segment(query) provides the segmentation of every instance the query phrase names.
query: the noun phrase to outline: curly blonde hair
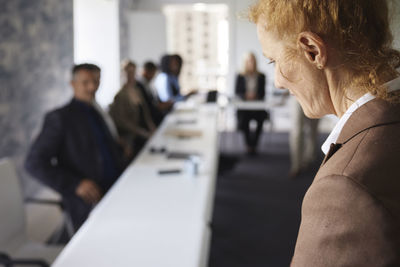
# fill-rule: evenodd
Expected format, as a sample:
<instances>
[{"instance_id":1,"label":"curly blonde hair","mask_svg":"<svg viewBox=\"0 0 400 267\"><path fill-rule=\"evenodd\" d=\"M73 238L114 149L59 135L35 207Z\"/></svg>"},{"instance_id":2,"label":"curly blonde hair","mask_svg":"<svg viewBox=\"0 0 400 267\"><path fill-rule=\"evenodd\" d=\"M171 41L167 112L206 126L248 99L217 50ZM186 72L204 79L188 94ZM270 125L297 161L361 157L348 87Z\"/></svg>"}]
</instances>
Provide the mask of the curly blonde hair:
<instances>
[{"instance_id":1,"label":"curly blonde hair","mask_svg":"<svg viewBox=\"0 0 400 267\"><path fill-rule=\"evenodd\" d=\"M249 16L251 21L257 23L261 17L266 22L265 27L282 38L294 42L299 32L306 31L311 31L317 34L325 41L331 43L341 57L344 67L351 75L352 79L351 84L360 88L365 92L369 92L379 98L392 102L400 102L400 93L389 93L382 85L400 74L396 69L400 66L400 52L392 48L393 37L390 30L389 13L389 4L387 0L260 0L250 8Z\"/></svg>"}]
</instances>

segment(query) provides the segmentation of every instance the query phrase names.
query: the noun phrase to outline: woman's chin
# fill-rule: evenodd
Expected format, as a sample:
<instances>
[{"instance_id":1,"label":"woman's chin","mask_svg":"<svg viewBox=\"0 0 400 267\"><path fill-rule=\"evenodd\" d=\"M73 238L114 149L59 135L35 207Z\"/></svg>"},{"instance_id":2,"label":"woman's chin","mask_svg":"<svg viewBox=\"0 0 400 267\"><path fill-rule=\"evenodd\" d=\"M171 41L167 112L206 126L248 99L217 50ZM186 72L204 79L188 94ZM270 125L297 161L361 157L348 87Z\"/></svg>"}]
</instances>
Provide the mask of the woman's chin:
<instances>
[{"instance_id":1,"label":"woman's chin","mask_svg":"<svg viewBox=\"0 0 400 267\"><path fill-rule=\"evenodd\" d=\"M318 113L314 111L316 110L311 110L307 108L305 108L302 106L303 111L306 117L307 117L311 119L318 119L322 117L324 115L322 115Z\"/></svg>"}]
</instances>

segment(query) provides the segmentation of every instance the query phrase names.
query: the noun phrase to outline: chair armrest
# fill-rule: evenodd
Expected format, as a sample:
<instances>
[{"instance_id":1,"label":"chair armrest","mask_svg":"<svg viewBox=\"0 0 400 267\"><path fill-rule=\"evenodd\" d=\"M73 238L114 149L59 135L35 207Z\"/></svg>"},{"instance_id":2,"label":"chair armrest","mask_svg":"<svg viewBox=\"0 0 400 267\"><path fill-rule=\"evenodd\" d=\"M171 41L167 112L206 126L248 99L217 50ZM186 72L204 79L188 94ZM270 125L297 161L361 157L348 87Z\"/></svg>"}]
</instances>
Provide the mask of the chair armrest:
<instances>
[{"instance_id":1,"label":"chair armrest","mask_svg":"<svg viewBox=\"0 0 400 267\"><path fill-rule=\"evenodd\" d=\"M11 258L6 254L2 252L0 252L0 265L4 265L6 267L11 267L15 265L36 265L42 267L49 267L49 263L48 265L45 261L38 259L13 259Z\"/></svg>"},{"instance_id":2,"label":"chair armrest","mask_svg":"<svg viewBox=\"0 0 400 267\"><path fill-rule=\"evenodd\" d=\"M29 198L24 199L25 203L35 204L46 205L50 205L57 206L62 210L64 210L64 206L62 202L63 201L53 200L41 199Z\"/></svg>"}]
</instances>

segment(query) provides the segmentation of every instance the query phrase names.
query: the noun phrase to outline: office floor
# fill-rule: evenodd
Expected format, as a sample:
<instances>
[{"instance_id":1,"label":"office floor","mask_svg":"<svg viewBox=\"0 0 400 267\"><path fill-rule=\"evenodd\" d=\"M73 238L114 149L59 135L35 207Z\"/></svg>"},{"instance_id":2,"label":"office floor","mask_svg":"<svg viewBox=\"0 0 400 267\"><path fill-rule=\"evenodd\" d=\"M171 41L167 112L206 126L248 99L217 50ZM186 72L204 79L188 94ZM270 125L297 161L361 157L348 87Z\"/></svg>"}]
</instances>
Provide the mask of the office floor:
<instances>
[{"instance_id":1,"label":"office floor","mask_svg":"<svg viewBox=\"0 0 400 267\"><path fill-rule=\"evenodd\" d=\"M221 169L217 183L212 226L212 237L209 262L209 267L278 267L289 266L297 235L300 221L300 210L303 197L312 180L322 158L322 151L319 160L309 171L292 180L287 176L290 164L289 156L288 133L282 133L264 134L261 141L259 154L255 156L247 156L244 152L244 146L241 136L237 133L226 133L221 136ZM321 142L327 136L321 136Z\"/></svg>"}]
</instances>

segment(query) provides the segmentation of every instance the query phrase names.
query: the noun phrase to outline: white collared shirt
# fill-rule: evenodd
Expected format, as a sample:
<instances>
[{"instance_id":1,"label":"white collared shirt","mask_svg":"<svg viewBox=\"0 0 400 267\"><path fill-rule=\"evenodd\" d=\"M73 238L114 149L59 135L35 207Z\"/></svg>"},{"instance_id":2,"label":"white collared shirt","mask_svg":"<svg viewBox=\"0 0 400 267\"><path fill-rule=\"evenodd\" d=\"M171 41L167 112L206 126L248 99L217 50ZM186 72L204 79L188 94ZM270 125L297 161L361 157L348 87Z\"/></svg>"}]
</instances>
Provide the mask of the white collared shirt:
<instances>
[{"instance_id":1,"label":"white collared shirt","mask_svg":"<svg viewBox=\"0 0 400 267\"><path fill-rule=\"evenodd\" d=\"M321 148L324 154L328 153L331 144L335 144L344 126L353 113L359 108L363 105L376 98L368 92L360 98L350 106L337 123L332 131L324 143ZM399 77L385 84L389 93L400 89L400 77Z\"/></svg>"},{"instance_id":2,"label":"white collared shirt","mask_svg":"<svg viewBox=\"0 0 400 267\"><path fill-rule=\"evenodd\" d=\"M137 79L145 88L146 91L152 95L155 100L158 100L158 95L157 90L154 86L154 85L153 81L155 80L149 82L147 79L142 76Z\"/></svg>"},{"instance_id":3,"label":"white collared shirt","mask_svg":"<svg viewBox=\"0 0 400 267\"><path fill-rule=\"evenodd\" d=\"M167 74L162 72L163 73L159 73L155 79L154 85L155 85L159 99L163 102L166 102L170 100L170 95L168 87L168 76Z\"/></svg>"},{"instance_id":4,"label":"white collared shirt","mask_svg":"<svg viewBox=\"0 0 400 267\"><path fill-rule=\"evenodd\" d=\"M252 93L257 94L257 85L258 75L256 74L252 74L254 75L245 75L244 78L245 76L246 89L246 93Z\"/></svg>"}]
</instances>

